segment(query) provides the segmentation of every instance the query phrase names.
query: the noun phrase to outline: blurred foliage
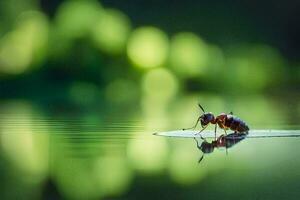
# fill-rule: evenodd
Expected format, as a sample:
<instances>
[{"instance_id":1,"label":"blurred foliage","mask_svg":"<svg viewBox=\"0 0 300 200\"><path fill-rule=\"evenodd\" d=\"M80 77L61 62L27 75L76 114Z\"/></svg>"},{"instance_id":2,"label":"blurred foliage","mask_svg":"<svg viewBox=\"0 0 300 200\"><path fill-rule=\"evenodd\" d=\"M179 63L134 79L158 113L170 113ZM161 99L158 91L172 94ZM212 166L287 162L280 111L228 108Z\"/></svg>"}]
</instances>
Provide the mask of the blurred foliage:
<instances>
[{"instance_id":1,"label":"blurred foliage","mask_svg":"<svg viewBox=\"0 0 300 200\"><path fill-rule=\"evenodd\" d=\"M46 13L40 10L36 1L28 1L14 9L10 8L14 1L6 0L1 3L4 17L0 41L0 81L4 84L0 87L5 91L26 85L30 88L37 83L43 86L57 82L65 92L70 93L72 98L77 102L73 87L68 87L69 83L80 81L89 82L94 85L94 90L101 90L103 94L112 95L107 91L116 83L128 83L140 85L140 77L144 75L146 79L149 68L160 68L172 75L180 92L201 91L211 91L237 95L250 93L257 94L276 88L279 92L282 88L293 88L294 82L298 83L299 78L290 79L293 73L289 73L293 67L280 53L276 48L266 44L236 42L229 46L220 46L207 41L197 33L189 32L180 32L170 35L159 28L152 26L132 27L132 22L126 14L115 8L107 8L95 0L83 1L77 0L63 1L58 4L53 16L49 18ZM144 84L131 96L126 99L133 99L143 94ZM49 91L49 95L56 95L58 88L54 87ZM155 79L151 80L147 78L148 84L162 84ZM12 26L5 26L6 22L11 22ZM2 97L10 97L4 91ZM36 94L44 93L37 89ZM25 95L15 92L16 96ZM12 14L18 10L14 18ZM12 80L19 80L16 82L9 82Z\"/></svg>"}]
</instances>

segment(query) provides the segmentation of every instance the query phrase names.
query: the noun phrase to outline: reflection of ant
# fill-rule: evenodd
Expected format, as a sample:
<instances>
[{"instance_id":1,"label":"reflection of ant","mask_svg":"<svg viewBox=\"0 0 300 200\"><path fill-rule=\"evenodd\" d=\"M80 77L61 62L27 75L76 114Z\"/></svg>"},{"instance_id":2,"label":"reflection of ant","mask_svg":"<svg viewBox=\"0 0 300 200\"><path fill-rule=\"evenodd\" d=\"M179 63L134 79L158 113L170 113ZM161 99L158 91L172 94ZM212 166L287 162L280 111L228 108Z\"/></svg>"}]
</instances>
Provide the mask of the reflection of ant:
<instances>
[{"instance_id":1,"label":"reflection of ant","mask_svg":"<svg viewBox=\"0 0 300 200\"><path fill-rule=\"evenodd\" d=\"M223 135L219 136L216 140L214 140L210 143L206 141L207 140L202 137L200 138L204 140L203 141L200 146L196 138L193 139L195 140L197 144L197 148L201 150L203 153L203 154L199 160L198 162L200 163L203 159L205 154L208 154L213 152L214 150L214 148L226 148L226 155L227 153L227 149L232 147L236 144L245 139L247 135L246 133L233 133L226 135L227 136Z\"/></svg>"}]
</instances>

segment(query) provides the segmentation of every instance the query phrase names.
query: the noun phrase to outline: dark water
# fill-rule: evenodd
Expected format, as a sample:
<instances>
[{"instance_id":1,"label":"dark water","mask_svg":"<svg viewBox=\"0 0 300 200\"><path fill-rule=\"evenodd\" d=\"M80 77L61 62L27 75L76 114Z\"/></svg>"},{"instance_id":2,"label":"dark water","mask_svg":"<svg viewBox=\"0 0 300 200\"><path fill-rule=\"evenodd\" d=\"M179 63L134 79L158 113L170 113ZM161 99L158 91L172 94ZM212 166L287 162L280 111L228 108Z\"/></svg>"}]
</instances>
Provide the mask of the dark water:
<instances>
[{"instance_id":1,"label":"dark water","mask_svg":"<svg viewBox=\"0 0 300 200\"><path fill-rule=\"evenodd\" d=\"M212 152L205 154L199 165L198 161L203 154L193 138L172 138L153 136L152 132L172 130L194 123L194 115L185 120L170 111L157 116L141 112L126 112L119 114L104 115L97 112L88 114L82 114L66 112L50 113L27 102L17 101L1 103L0 121L0 155L1 199L162 199L286 199L300 199L300 159L298 155L300 151L300 138L246 138L230 148L214 148ZM297 129L297 125L285 123L278 128ZM253 127L262 128L259 124ZM278 120L275 115L274 121Z\"/></svg>"}]
</instances>

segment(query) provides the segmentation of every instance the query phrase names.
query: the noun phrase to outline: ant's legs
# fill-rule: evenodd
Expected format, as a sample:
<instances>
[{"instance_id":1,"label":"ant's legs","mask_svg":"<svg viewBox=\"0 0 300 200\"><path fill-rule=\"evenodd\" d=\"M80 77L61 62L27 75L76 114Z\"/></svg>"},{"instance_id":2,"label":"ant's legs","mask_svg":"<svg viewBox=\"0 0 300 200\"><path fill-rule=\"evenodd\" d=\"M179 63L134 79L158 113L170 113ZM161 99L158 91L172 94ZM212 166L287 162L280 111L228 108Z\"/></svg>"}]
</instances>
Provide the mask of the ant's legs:
<instances>
[{"instance_id":1,"label":"ant's legs","mask_svg":"<svg viewBox=\"0 0 300 200\"><path fill-rule=\"evenodd\" d=\"M226 142L227 138L227 136L226 138L227 134L225 129L224 128L225 134L225 143L226 153L226 157L228 154L227 140Z\"/></svg>"},{"instance_id":2,"label":"ant's legs","mask_svg":"<svg viewBox=\"0 0 300 200\"><path fill-rule=\"evenodd\" d=\"M203 153L198 162L200 164L204 157L204 155Z\"/></svg>"},{"instance_id":3,"label":"ant's legs","mask_svg":"<svg viewBox=\"0 0 300 200\"><path fill-rule=\"evenodd\" d=\"M195 142L196 140L197 148L200 149L200 146L198 140L194 137Z\"/></svg>"},{"instance_id":4,"label":"ant's legs","mask_svg":"<svg viewBox=\"0 0 300 200\"><path fill-rule=\"evenodd\" d=\"M225 128L223 129L225 133L225 136L227 136L227 133Z\"/></svg>"},{"instance_id":5,"label":"ant's legs","mask_svg":"<svg viewBox=\"0 0 300 200\"><path fill-rule=\"evenodd\" d=\"M200 136L200 138L205 141L206 141L206 139L202 137L201 133Z\"/></svg>"},{"instance_id":6,"label":"ant's legs","mask_svg":"<svg viewBox=\"0 0 300 200\"><path fill-rule=\"evenodd\" d=\"M194 137L194 141L195 140L197 144L197 148L201 150L202 152L201 147L199 144L198 140ZM198 161L199 164L203 159L204 157L204 152ZM200 135L202 140L206 141L205 138L204 138Z\"/></svg>"},{"instance_id":7,"label":"ant's legs","mask_svg":"<svg viewBox=\"0 0 300 200\"><path fill-rule=\"evenodd\" d=\"M217 122L215 125L215 141L217 139L216 135L217 127Z\"/></svg>"},{"instance_id":8,"label":"ant's legs","mask_svg":"<svg viewBox=\"0 0 300 200\"><path fill-rule=\"evenodd\" d=\"M200 117L199 117L196 122L196 123L193 127L189 128L185 128L181 130L184 130L195 129L198 124L200 120Z\"/></svg>"},{"instance_id":9,"label":"ant's legs","mask_svg":"<svg viewBox=\"0 0 300 200\"><path fill-rule=\"evenodd\" d=\"M197 148L201 150L202 152L201 147L199 144L198 140L194 137L194 141L195 140L197 144ZM198 161L199 164L203 159L204 157L204 152ZM202 138L205 142L206 141L204 137L203 139L201 135L201 140Z\"/></svg>"},{"instance_id":10,"label":"ant's legs","mask_svg":"<svg viewBox=\"0 0 300 200\"><path fill-rule=\"evenodd\" d=\"M206 129L208 125L205 126L201 129L203 130L201 130L197 133L195 135L199 134L202 140L203 139L204 139L200 133Z\"/></svg>"}]
</instances>

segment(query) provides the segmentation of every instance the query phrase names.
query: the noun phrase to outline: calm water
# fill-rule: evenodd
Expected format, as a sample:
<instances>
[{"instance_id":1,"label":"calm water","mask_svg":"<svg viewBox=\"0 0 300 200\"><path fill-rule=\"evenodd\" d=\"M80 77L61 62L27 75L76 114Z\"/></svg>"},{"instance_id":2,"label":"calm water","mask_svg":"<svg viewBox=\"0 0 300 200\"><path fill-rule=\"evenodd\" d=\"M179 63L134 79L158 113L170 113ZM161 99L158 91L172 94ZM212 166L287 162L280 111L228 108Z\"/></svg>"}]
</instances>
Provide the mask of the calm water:
<instances>
[{"instance_id":1,"label":"calm water","mask_svg":"<svg viewBox=\"0 0 300 200\"><path fill-rule=\"evenodd\" d=\"M229 149L221 148L214 148L212 153L206 153L199 165L198 161L203 154L193 138L172 138L153 136L153 132L172 130L191 125L195 120L195 115L179 109L178 113L186 113L188 117L175 114L173 109L162 112L153 111L160 114L155 115L145 109L141 111L103 112L95 111L81 112L70 112L70 110L59 110L50 112L25 101L10 101L1 104L0 119L0 155L1 199L155 199L159 198L176 199L300 199L300 159L298 155L300 151L300 138L258 138L244 139ZM291 123L285 118L279 118L275 116L263 125L269 128L274 121L272 128L296 129L300 127ZM262 124L256 123L257 118L248 118L252 128L264 128ZM264 112L275 112L271 109Z\"/></svg>"}]
</instances>

